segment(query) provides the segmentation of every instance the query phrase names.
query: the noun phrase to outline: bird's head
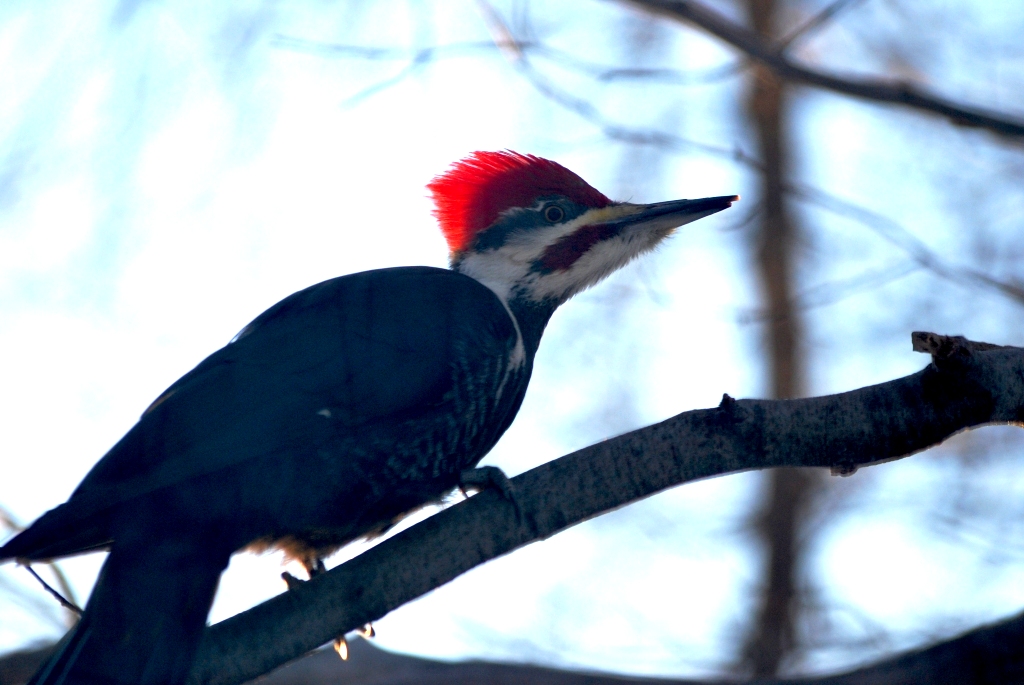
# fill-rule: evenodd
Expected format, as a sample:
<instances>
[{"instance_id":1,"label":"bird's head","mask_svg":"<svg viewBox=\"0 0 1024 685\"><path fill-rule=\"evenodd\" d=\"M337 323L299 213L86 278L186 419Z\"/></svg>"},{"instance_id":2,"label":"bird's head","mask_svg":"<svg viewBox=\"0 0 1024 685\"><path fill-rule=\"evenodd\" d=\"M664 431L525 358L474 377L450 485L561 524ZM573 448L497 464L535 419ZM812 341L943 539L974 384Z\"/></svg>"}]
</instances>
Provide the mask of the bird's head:
<instances>
[{"instance_id":1,"label":"bird's head","mask_svg":"<svg viewBox=\"0 0 1024 685\"><path fill-rule=\"evenodd\" d=\"M506 302L513 300L556 306L653 248L677 227L728 208L739 196L725 196L691 200L678 200L645 205L612 201L573 172L550 160L509 151L472 153L428 184L436 205L435 214L448 243L452 268L485 284Z\"/></svg>"}]
</instances>

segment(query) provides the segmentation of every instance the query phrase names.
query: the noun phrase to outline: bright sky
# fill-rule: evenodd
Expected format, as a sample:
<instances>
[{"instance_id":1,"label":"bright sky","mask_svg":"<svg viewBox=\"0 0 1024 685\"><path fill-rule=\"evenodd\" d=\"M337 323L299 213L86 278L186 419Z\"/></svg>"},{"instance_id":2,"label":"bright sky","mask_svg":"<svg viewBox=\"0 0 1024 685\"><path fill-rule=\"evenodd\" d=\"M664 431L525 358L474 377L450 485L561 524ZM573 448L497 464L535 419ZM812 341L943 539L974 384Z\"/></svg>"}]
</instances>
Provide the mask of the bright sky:
<instances>
[{"instance_id":1,"label":"bright sky","mask_svg":"<svg viewBox=\"0 0 1024 685\"><path fill-rule=\"evenodd\" d=\"M544 97L497 52L469 48L404 75L410 59L366 60L295 48L295 40L395 48L489 41L477 4L467 1L432 9L411 3L101 3L9 2L0 7L0 431L0 504L26 523L59 503L161 390L222 344L263 309L300 287L344 273L400 264L445 265L446 253L423 188L428 179L471 150L509 148L555 158L613 197L641 202L742 192L749 203L688 227L663 248L563 307L544 336L530 393L516 423L486 461L515 474L597 440L687 409L716 405L724 391L736 397L762 395L756 326L741 323L755 303L740 222L752 208L749 178L726 159L684 147L667 155L610 141L591 123ZM631 672L693 675L708 672L731 656L729 639L746 618L756 555L740 527L759 493L756 473L688 485L586 524L482 567L384 618L377 627L381 646L433 656L519 659ZM949 461L918 458L864 472L836 486L866 493L867 510L829 512L813 561L826 595L850 623L881 624L896 632L892 642L819 652L810 666L836 666L1009 613L1024 605L1019 554L995 571L983 562L988 548L920 536L920 524ZM959 216L936 198L935 159L920 167L927 133L961 146L963 134L932 120L881 124L873 109L814 94L800 101L795 117L808 140L797 167L818 186L902 221L933 246L957 255ZM965 292L917 273L812 312L813 392L842 390L916 371L926 360L910 353L909 330L922 328L1015 344L1023 312L988 294L957 302ZM695 88L597 81L536 57L536 64L561 88L592 100L612 122L663 130L725 148L748 145L732 113L738 79ZM533 8L536 33L550 45L604 65L629 64L629 37L645 30L637 16L613 3L581 1ZM804 206L800 214L825 229L805 247L817 265L804 276L813 284L905 262L905 256L861 226ZM59 636L57 610L16 567L0 567L0 651ZM210 620L220 620L283 590L280 556L238 556L225 576ZM654 64L693 71L733 62L732 54L696 33L662 24L649 53ZM103 556L93 555L62 562L80 599L86 597ZM1007 158L979 135L972 164L987 173ZM1000 462L985 472L1012 490L1021 479ZM826 36L857 58L849 33L837 29ZM515 29L523 8L498 5ZM35 604L5 590L30 587ZM1021 452L1021 442L1008 434L1005 450Z\"/></svg>"}]
</instances>

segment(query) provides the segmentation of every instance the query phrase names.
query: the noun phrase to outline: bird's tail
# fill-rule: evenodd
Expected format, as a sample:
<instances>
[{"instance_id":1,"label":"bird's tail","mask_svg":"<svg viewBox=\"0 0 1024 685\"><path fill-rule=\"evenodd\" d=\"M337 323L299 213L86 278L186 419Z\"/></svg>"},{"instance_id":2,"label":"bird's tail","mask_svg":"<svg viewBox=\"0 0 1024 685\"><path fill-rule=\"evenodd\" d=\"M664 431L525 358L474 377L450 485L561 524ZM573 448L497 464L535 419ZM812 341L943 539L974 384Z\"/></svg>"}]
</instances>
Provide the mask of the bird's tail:
<instances>
[{"instance_id":1,"label":"bird's tail","mask_svg":"<svg viewBox=\"0 0 1024 685\"><path fill-rule=\"evenodd\" d=\"M187 679L221 573L228 561L228 554L212 554L192 541L173 541L164 539L147 545L114 545L105 563L79 623L58 645L55 652L33 677L27 685L92 685L97 684L178 685Z\"/></svg>"}]
</instances>

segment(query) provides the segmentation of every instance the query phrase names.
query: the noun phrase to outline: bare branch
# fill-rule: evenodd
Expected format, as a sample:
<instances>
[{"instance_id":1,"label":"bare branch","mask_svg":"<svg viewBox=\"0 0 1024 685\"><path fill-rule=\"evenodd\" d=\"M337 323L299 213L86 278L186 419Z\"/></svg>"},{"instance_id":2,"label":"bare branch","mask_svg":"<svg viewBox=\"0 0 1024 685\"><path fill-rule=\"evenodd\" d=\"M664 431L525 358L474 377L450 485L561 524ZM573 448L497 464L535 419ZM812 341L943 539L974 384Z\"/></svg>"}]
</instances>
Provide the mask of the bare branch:
<instances>
[{"instance_id":1,"label":"bare branch","mask_svg":"<svg viewBox=\"0 0 1024 685\"><path fill-rule=\"evenodd\" d=\"M45 590L57 599L59 603L68 610L68 627L74 626L83 611L77 605L74 593L66 576L57 562L50 562L45 564L53 573L61 590L59 593L51 587L30 567L26 567L30 573L40 582ZM0 506L0 524L15 532L22 532L26 528L6 509Z\"/></svg>"},{"instance_id":2,"label":"bare branch","mask_svg":"<svg viewBox=\"0 0 1024 685\"><path fill-rule=\"evenodd\" d=\"M5 527L14 532L21 532L25 527L7 510L0 505L0 525Z\"/></svg>"},{"instance_id":3,"label":"bare branch","mask_svg":"<svg viewBox=\"0 0 1024 685\"><path fill-rule=\"evenodd\" d=\"M57 600L63 607L77 616L81 617L83 610L74 603L65 598L62 594L50 586L30 565L24 566L30 574L41 584L45 591Z\"/></svg>"},{"instance_id":4,"label":"bare branch","mask_svg":"<svg viewBox=\"0 0 1024 685\"><path fill-rule=\"evenodd\" d=\"M919 238L897 222L874 211L845 200L820 189L805 184L788 183L785 188L797 198L810 203L835 214L855 220L909 255L915 263L943 279L969 286L978 286L999 293L1018 304L1024 305L1024 284L1005 282L970 267L949 265Z\"/></svg>"},{"instance_id":5,"label":"bare branch","mask_svg":"<svg viewBox=\"0 0 1024 685\"><path fill-rule=\"evenodd\" d=\"M734 400L726 396L719 407L682 413L664 422L588 447L513 478L522 520L518 525L514 506L497 493L489 490L451 507L299 587L208 629L190 682L220 685L243 682L380 617L480 564L600 514L680 484L717 475L777 466L829 467L847 475L860 466L901 458L938 443L953 433L986 423L1024 423L1024 348L982 349L961 339L915 333L936 351L931 365L911 376L842 394L801 400Z\"/></svg>"},{"instance_id":6,"label":"bare branch","mask_svg":"<svg viewBox=\"0 0 1024 685\"><path fill-rule=\"evenodd\" d=\"M488 9L485 15L496 45L504 45L511 62L531 83L538 92L598 127L605 136L628 143L659 146L671 150L696 150L714 156L727 158L765 175L769 171L763 162L749 155L738 147L731 149L688 139L674 134L652 129L636 129L610 121L589 101L566 92L549 81L530 63L522 43L518 42L496 12L481 0L481 6ZM948 265L922 241L898 223L873 211L812 186L782 180L780 188L797 199L812 203L831 212L854 219L909 255L917 264L944 279L970 286L978 286L993 290L1024 306L1024 285L1004 282L969 267L957 267Z\"/></svg>"},{"instance_id":7,"label":"bare branch","mask_svg":"<svg viewBox=\"0 0 1024 685\"><path fill-rule=\"evenodd\" d=\"M780 77L792 82L820 88L870 101L900 105L942 116L959 126L981 128L1004 136L1024 137L1024 122L1001 113L973 107L929 93L910 83L872 78L841 77L797 64L782 51L769 44L752 31L734 23L715 11L691 0L626 0L631 4L645 11L691 23L723 40L770 69Z\"/></svg>"},{"instance_id":8,"label":"bare branch","mask_svg":"<svg viewBox=\"0 0 1024 685\"><path fill-rule=\"evenodd\" d=\"M814 285L795 295L792 308L799 311L805 311L838 303L846 298L876 289L916 272L921 268L918 264L901 261L888 266L868 269L853 276ZM773 315L764 307L741 311L737 321L741 324L761 323L771 320Z\"/></svg>"},{"instance_id":9,"label":"bare branch","mask_svg":"<svg viewBox=\"0 0 1024 685\"><path fill-rule=\"evenodd\" d=\"M597 127L608 138L635 145L650 145L677 152L699 152L730 160L760 173L764 172L763 164L738 147L731 148L690 139L664 131L627 126L607 118L592 102L561 89L535 68L528 58L530 52L548 55L562 64L592 73L599 80L625 70L584 64L571 56L540 44L516 40L498 18L494 23L496 40L461 43L415 49L320 43L278 35L275 44L279 47L329 57L387 60L408 60L409 64L397 74L372 85L348 99L345 104L352 105L395 84L436 60L474 52L499 50L509 56L511 62L539 93ZM942 278L962 285L980 287L997 292L1019 304L1024 304L1024 284L1005 282L972 268L948 265L922 241L898 223L871 210L807 184L784 182L783 189L797 199L814 204L828 211L857 221L911 256L916 263ZM678 72L672 77L682 82L689 78L686 72ZM715 69L730 70L729 65Z\"/></svg>"},{"instance_id":10,"label":"bare branch","mask_svg":"<svg viewBox=\"0 0 1024 685\"><path fill-rule=\"evenodd\" d=\"M785 51L797 40L821 28L843 10L860 0L835 0L821 11L793 30L775 45L778 51Z\"/></svg>"},{"instance_id":11,"label":"bare branch","mask_svg":"<svg viewBox=\"0 0 1024 685\"><path fill-rule=\"evenodd\" d=\"M523 52L546 59L565 69L589 76L600 82L636 80L654 81L677 85L704 85L719 82L737 75L747 67L747 60L740 60L716 66L686 70L665 68L637 68L609 65L584 59L574 54L537 41L515 41L515 47ZM472 54L502 52L507 46L500 41L468 41L416 48L369 46L315 41L284 35L276 35L272 43L275 48L333 59L359 59L373 61L408 61L406 69L413 65L421 66ZM389 86L391 78L381 82ZM383 88L374 88L372 94Z\"/></svg>"},{"instance_id":12,"label":"bare branch","mask_svg":"<svg viewBox=\"0 0 1024 685\"><path fill-rule=\"evenodd\" d=\"M784 181L781 188L796 199L813 204L831 213L849 218L864 226L909 255L917 265L946 280L968 286L981 287L998 293L1020 305L1024 305L1024 285L1000 280L970 267L950 265L914 234L897 222L874 211L839 197L822 189L798 182ZM709 155L727 159L761 173L765 171L763 164L738 147L730 148L685 138L675 134L654 129L642 129L623 125L608 119L589 101L566 92L552 83L533 67L529 60L523 57L514 64L540 93L599 128L602 134L609 138L636 145L652 145L678 152L698 151Z\"/></svg>"}]
</instances>

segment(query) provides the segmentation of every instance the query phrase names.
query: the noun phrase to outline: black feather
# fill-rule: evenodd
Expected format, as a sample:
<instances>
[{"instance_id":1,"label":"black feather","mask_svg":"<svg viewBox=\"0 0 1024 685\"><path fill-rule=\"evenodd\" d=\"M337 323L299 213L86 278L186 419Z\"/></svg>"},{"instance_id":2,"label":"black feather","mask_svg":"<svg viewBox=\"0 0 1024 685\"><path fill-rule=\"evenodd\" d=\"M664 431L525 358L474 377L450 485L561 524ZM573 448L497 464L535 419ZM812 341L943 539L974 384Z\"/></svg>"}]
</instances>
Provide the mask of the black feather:
<instances>
[{"instance_id":1,"label":"black feather","mask_svg":"<svg viewBox=\"0 0 1024 685\"><path fill-rule=\"evenodd\" d=\"M529 313L523 342L508 311L493 292L468 276L441 269L410 267L373 271L332 279L294 294L261 314L233 340L171 385L90 472L68 500L0 548L0 558L45 559L106 547L112 549L79 626L38 676L40 682L176 683L184 680L220 574L232 552L249 545L277 545L299 557L324 554L357 537L379 531L404 514L443 495L457 484L460 473L480 461L510 424L524 397L539 336L551 311ZM518 345L525 345L525 356L519 364L509 364Z\"/></svg>"}]
</instances>

